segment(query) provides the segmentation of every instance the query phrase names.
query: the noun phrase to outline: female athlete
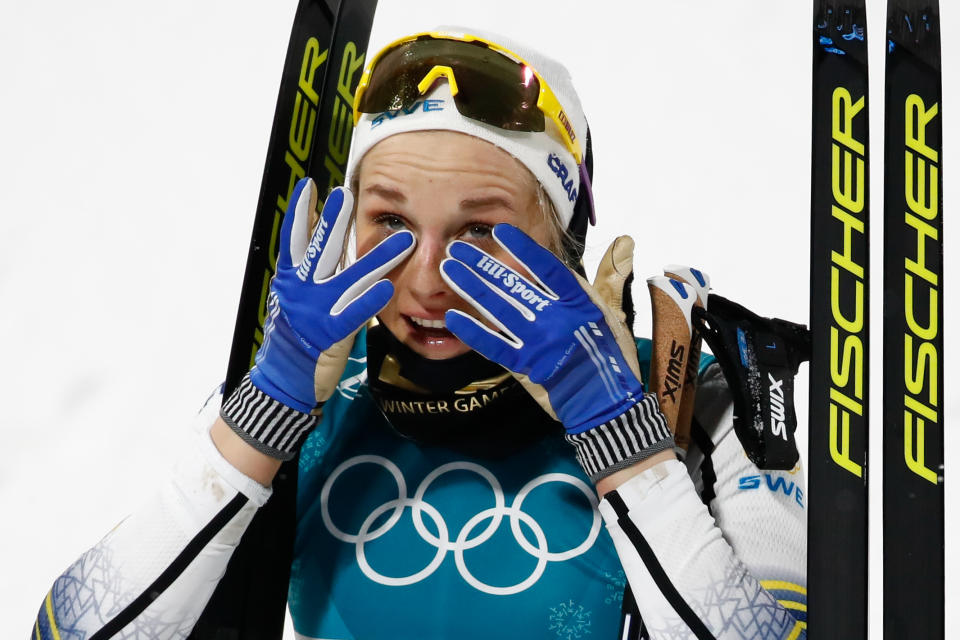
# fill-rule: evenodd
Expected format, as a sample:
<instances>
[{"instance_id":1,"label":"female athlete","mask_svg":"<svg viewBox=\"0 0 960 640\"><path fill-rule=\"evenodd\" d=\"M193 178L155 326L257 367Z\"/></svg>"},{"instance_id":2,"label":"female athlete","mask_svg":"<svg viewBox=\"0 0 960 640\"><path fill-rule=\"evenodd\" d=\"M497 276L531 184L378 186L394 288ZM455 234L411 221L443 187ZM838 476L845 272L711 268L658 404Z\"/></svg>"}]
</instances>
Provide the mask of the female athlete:
<instances>
[{"instance_id":1,"label":"female athlete","mask_svg":"<svg viewBox=\"0 0 960 640\"><path fill-rule=\"evenodd\" d=\"M681 463L655 396L642 386L651 344L632 337L631 277L634 242L624 236L611 245L592 284L583 277L580 256L592 216L590 137L578 97L564 66L518 43L461 31L420 33L394 42L373 58L357 92L347 186L333 190L320 208L318 188L306 178L297 185L284 219L262 343L250 372L225 400L213 397L202 414L196 449L186 453L158 493L59 576L39 613L34 637L186 638L194 629L234 553L271 555L273 549L244 547L243 534L270 492L281 462L299 456L296 529L287 601L298 638L803 638L805 517L799 473L759 471L745 456L733 429L730 394L717 366L703 366L695 420L707 438ZM259 603L237 600L234 606L254 612Z\"/></svg>"}]
</instances>

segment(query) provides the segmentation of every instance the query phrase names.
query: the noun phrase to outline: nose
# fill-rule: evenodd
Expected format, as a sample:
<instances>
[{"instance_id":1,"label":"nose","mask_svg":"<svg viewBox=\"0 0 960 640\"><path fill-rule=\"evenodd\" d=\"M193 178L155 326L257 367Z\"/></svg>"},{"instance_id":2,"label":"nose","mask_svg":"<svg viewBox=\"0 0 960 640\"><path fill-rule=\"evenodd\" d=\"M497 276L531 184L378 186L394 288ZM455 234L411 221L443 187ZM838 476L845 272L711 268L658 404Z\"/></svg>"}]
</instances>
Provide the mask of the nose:
<instances>
[{"instance_id":1,"label":"nose","mask_svg":"<svg viewBox=\"0 0 960 640\"><path fill-rule=\"evenodd\" d=\"M433 234L421 233L413 253L407 263L405 280L410 291L420 302L426 304L441 301L446 297L454 295L452 291L440 275L440 264L446 256L446 239Z\"/></svg>"}]
</instances>

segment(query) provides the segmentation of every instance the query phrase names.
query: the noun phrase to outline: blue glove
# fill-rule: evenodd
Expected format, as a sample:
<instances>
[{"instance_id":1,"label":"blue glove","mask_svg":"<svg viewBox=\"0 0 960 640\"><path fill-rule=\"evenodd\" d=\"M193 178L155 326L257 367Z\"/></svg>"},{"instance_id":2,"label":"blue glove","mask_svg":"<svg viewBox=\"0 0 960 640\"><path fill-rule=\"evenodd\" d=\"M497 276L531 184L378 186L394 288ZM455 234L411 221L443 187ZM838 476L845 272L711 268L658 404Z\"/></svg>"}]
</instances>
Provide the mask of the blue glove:
<instances>
[{"instance_id":1,"label":"blue glove","mask_svg":"<svg viewBox=\"0 0 960 640\"><path fill-rule=\"evenodd\" d=\"M383 277L395 268L413 249L416 240L410 231L398 232L385 239L351 266L337 273L353 205L353 195L345 188L334 189L326 200L320 218L311 235L310 214L316 210L317 194L313 180L305 178L297 182L282 224L276 274L271 281L263 341L249 375L225 404L221 414L230 426L255 447L282 459L292 453L289 449L305 435L304 425L314 422L308 414L331 396L343 372L355 333L387 304L393 295L393 285Z\"/></svg>"},{"instance_id":2,"label":"blue glove","mask_svg":"<svg viewBox=\"0 0 960 640\"><path fill-rule=\"evenodd\" d=\"M475 246L457 240L450 244L440 270L446 282L497 328L499 333L474 318L453 308L445 313L446 327L474 350L512 371L544 409L565 425L569 440L579 447L578 442L610 437L608 449L615 445L619 451L582 464L594 479L674 445L654 395L644 396L634 339L623 321L620 309L613 310L591 285L571 271L559 259L512 225L500 224L493 228L493 239L533 276L535 283ZM612 266L612 275L598 274L598 289L606 289L622 295L632 269L632 241L623 237L613 244L601 264ZM609 285L612 276L620 287Z\"/></svg>"}]
</instances>

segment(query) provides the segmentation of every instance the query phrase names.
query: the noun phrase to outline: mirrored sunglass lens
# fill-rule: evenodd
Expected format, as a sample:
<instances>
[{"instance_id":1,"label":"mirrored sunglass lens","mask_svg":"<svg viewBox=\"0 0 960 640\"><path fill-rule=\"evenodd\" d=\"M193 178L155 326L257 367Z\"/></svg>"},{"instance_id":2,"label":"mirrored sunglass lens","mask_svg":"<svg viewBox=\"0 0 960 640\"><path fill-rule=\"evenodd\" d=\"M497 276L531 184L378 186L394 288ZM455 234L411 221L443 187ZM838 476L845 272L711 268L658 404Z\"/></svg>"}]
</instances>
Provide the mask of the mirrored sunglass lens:
<instances>
[{"instance_id":1,"label":"mirrored sunglass lens","mask_svg":"<svg viewBox=\"0 0 960 640\"><path fill-rule=\"evenodd\" d=\"M365 113L374 113L410 107L420 96L418 84L435 65L449 65L453 70L459 91L455 98L456 107L462 115L506 130L527 131L543 131L545 126L544 116L537 106L539 83L531 69L479 44L456 41L426 39L403 44L385 54L374 67L368 87L360 99L358 110Z\"/></svg>"},{"instance_id":2,"label":"mirrored sunglass lens","mask_svg":"<svg viewBox=\"0 0 960 640\"><path fill-rule=\"evenodd\" d=\"M419 96L418 84L422 78L430 69L422 58L410 53L410 45L415 43L407 43L396 48L384 55L377 63L372 72L367 89L362 95L357 108L361 113L375 113L409 107Z\"/></svg>"},{"instance_id":3,"label":"mirrored sunglass lens","mask_svg":"<svg viewBox=\"0 0 960 640\"><path fill-rule=\"evenodd\" d=\"M465 116L507 130L534 132L544 131L545 125L544 115L537 106L539 87L535 77L525 84L522 78L522 65L514 65L508 69L488 67L463 66L454 70L460 90L455 99L459 112Z\"/></svg>"}]
</instances>

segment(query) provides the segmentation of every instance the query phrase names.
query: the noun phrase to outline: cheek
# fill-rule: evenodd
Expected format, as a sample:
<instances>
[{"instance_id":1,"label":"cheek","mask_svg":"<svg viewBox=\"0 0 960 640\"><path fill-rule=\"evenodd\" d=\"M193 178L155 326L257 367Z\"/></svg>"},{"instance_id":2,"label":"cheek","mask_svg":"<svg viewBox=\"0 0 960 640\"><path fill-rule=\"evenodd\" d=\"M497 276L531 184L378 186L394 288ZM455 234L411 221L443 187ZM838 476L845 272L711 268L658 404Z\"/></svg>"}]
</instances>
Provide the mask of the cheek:
<instances>
[{"instance_id":1,"label":"cheek","mask_svg":"<svg viewBox=\"0 0 960 640\"><path fill-rule=\"evenodd\" d=\"M512 223L538 243L554 252L556 248L550 245L555 244L555 231L556 221L547 218L553 216L549 209L541 204L536 194L532 194L527 201L525 207Z\"/></svg>"},{"instance_id":2,"label":"cheek","mask_svg":"<svg viewBox=\"0 0 960 640\"><path fill-rule=\"evenodd\" d=\"M394 233L388 229L383 225L367 220L363 220L359 215L355 222L355 234L357 258L361 257L377 246L381 242Z\"/></svg>"},{"instance_id":3,"label":"cheek","mask_svg":"<svg viewBox=\"0 0 960 640\"><path fill-rule=\"evenodd\" d=\"M390 235L381 225L373 224L363 224L358 220L356 226L356 249L357 259L359 259L375 247L379 243ZM393 270L384 276L394 284L395 289L399 289L403 273L406 266L410 262L409 258L395 267ZM391 300L391 305L396 299L396 294Z\"/></svg>"},{"instance_id":4,"label":"cheek","mask_svg":"<svg viewBox=\"0 0 960 640\"><path fill-rule=\"evenodd\" d=\"M528 212L526 219L526 224L520 227L523 231L539 244L553 250L549 245L551 244L551 223L546 220L538 205L535 210Z\"/></svg>"},{"instance_id":5,"label":"cheek","mask_svg":"<svg viewBox=\"0 0 960 640\"><path fill-rule=\"evenodd\" d=\"M382 239L382 234L378 233L377 225L365 223L358 218L355 224L357 255L358 258L363 256L375 246Z\"/></svg>"}]
</instances>

